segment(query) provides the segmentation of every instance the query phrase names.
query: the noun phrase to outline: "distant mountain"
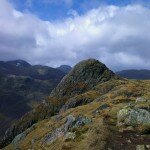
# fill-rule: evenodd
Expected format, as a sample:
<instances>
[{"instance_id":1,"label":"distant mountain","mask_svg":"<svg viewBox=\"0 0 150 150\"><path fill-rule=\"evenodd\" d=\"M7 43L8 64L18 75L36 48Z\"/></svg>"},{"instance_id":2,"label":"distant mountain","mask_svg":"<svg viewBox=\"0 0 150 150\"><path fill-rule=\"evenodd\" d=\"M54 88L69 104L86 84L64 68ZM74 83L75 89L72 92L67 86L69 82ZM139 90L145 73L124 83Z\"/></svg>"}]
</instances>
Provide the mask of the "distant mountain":
<instances>
[{"instance_id":1,"label":"distant mountain","mask_svg":"<svg viewBox=\"0 0 150 150\"><path fill-rule=\"evenodd\" d=\"M25 67L30 67L31 65L27 62L23 60L13 60L15 61L10 61L4 62L11 65L14 65L18 67L18 66Z\"/></svg>"},{"instance_id":2,"label":"distant mountain","mask_svg":"<svg viewBox=\"0 0 150 150\"><path fill-rule=\"evenodd\" d=\"M27 61L19 60L14 60L16 61L11 61L3 62L5 61L0 61L0 125L1 127L0 132L0 136L4 135L4 131L8 128L10 124L21 117L27 112L31 110L48 95L52 91L54 87L56 87L65 74L65 73L57 69L45 66L37 65L33 66L26 62Z\"/></svg>"},{"instance_id":3,"label":"distant mountain","mask_svg":"<svg viewBox=\"0 0 150 150\"><path fill-rule=\"evenodd\" d=\"M26 62L22 60L17 60L13 61L8 61L6 62L0 61L0 75L10 75L23 76L27 76L31 77L35 79L45 80L54 79L61 79L66 73L63 72L56 68L54 68L46 66L37 65L33 66Z\"/></svg>"},{"instance_id":4,"label":"distant mountain","mask_svg":"<svg viewBox=\"0 0 150 150\"><path fill-rule=\"evenodd\" d=\"M122 77L130 79L138 79L145 80L150 79L150 70L137 70L134 69L130 70L125 70L117 72L115 73Z\"/></svg>"},{"instance_id":5,"label":"distant mountain","mask_svg":"<svg viewBox=\"0 0 150 150\"><path fill-rule=\"evenodd\" d=\"M67 65L61 65L61 66L56 69L58 69L64 72L65 73L67 73L71 71L72 67Z\"/></svg>"}]
</instances>

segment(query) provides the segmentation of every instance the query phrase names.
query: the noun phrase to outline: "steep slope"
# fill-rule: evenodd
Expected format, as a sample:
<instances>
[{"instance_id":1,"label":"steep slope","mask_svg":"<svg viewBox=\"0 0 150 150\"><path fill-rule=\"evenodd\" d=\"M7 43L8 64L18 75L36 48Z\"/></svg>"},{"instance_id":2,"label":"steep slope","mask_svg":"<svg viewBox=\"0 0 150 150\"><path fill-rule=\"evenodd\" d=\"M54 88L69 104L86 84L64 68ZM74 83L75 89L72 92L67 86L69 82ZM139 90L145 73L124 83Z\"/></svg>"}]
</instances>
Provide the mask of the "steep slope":
<instances>
[{"instance_id":1,"label":"steep slope","mask_svg":"<svg viewBox=\"0 0 150 150\"><path fill-rule=\"evenodd\" d=\"M150 79L150 70L137 70L134 69L130 70L125 70L117 72L115 73L122 77L129 79L137 79L146 80Z\"/></svg>"},{"instance_id":2,"label":"steep slope","mask_svg":"<svg viewBox=\"0 0 150 150\"><path fill-rule=\"evenodd\" d=\"M1 147L6 145L10 143L13 139L15 136L24 131L35 123L39 121L52 116L56 114L61 110L62 112L63 106L68 105L66 104L73 101L69 98L75 98L75 97L80 94L87 92L92 89L98 84L101 83L105 82L111 79L120 79L102 63L101 63L97 60L92 59L88 59L79 63L71 70L69 74L64 77L58 86L54 89L50 95L45 101L32 111L24 116L23 118L16 123L10 128L7 131L3 140L1 144ZM77 104L75 99L74 106L70 105L69 107L75 107L83 104L81 101L83 99L78 103ZM97 96L94 95L99 95L98 93L95 93L92 98L92 100ZM85 97L92 96L88 93L84 95ZM90 101L86 101L84 104L92 101L90 99Z\"/></svg>"},{"instance_id":3,"label":"steep slope","mask_svg":"<svg viewBox=\"0 0 150 150\"><path fill-rule=\"evenodd\" d=\"M0 127L1 125L0 134L0 139L4 134L4 133L9 126L16 120L23 116L26 113L31 110L39 104L44 98L44 97L49 95L53 88L57 86L61 79L65 74L59 70L50 67L37 65L39 66L33 66L26 62L22 60L15 60L17 61L0 62L0 117Z\"/></svg>"},{"instance_id":4,"label":"steep slope","mask_svg":"<svg viewBox=\"0 0 150 150\"><path fill-rule=\"evenodd\" d=\"M80 94L92 88L99 83L107 81L112 78L115 78L116 76L113 72L108 69L105 65L97 60L93 59L90 59L79 62L68 74L67 74L53 91L52 90L51 96L54 97L61 98L62 100L62 96L64 98L68 98L77 94Z\"/></svg>"}]
</instances>

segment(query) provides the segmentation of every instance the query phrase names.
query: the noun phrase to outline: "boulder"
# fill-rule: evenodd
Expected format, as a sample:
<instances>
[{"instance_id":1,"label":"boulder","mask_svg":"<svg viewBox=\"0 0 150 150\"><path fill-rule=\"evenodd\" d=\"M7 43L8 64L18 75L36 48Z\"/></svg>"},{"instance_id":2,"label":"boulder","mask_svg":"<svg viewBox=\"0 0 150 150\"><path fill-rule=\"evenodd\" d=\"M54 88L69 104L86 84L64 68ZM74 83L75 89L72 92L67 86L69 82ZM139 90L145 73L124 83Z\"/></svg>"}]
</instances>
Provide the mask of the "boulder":
<instances>
[{"instance_id":1,"label":"boulder","mask_svg":"<svg viewBox=\"0 0 150 150\"><path fill-rule=\"evenodd\" d=\"M125 107L118 112L117 117L117 126L121 129L129 127L132 127L137 130L141 132L150 131L150 112L146 110L133 107L134 106L127 106Z\"/></svg>"},{"instance_id":2,"label":"boulder","mask_svg":"<svg viewBox=\"0 0 150 150\"><path fill-rule=\"evenodd\" d=\"M75 118L71 115L67 116L67 118L65 124L55 130L51 133L49 133L45 136L43 140L43 144L49 145L55 141L60 137L65 135L67 132L69 127L71 127L71 126L75 120Z\"/></svg>"}]
</instances>

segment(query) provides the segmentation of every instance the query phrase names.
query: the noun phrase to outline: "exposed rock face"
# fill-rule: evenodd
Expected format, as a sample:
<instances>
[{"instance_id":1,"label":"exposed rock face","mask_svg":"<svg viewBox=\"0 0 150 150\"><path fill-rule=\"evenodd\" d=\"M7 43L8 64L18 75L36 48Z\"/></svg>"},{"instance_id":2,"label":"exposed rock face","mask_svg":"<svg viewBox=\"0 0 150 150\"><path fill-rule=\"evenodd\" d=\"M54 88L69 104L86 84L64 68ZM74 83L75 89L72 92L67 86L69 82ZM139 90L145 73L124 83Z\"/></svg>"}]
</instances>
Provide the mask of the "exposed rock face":
<instances>
[{"instance_id":1,"label":"exposed rock face","mask_svg":"<svg viewBox=\"0 0 150 150\"><path fill-rule=\"evenodd\" d=\"M117 115L118 119L118 124L117 122L118 127L122 129L123 128L132 127L132 128L137 130L141 132L150 131L150 112L146 110L132 107L128 106L125 107L119 111Z\"/></svg>"},{"instance_id":2,"label":"exposed rock face","mask_svg":"<svg viewBox=\"0 0 150 150\"><path fill-rule=\"evenodd\" d=\"M51 96L54 97L58 97L60 100L62 97L66 97L69 98L77 94L80 94L92 88L99 83L107 81L112 78L116 77L116 75L111 71L102 63L97 60L93 59L89 59L80 62L70 71L68 75L67 74L53 91L52 90Z\"/></svg>"},{"instance_id":3,"label":"exposed rock face","mask_svg":"<svg viewBox=\"0 0 150 150\"><path fill-rule=\"evenodd\" d=\"M52 143L56 140L58 139L56 138L58 138L65 135L67 133L68 129L73 123L75 120L76 119L72 116L68 116L65 124L61 126L61 127L56 129L56 130L51 133L46 135L43 140L43 144L47 144L48 145Z\"/></svg>"},{"instance_id":4,"label":"exposed rock face","mask_svg":"<svg viewBox=\"0 0 150 150\"><path fill-rule=\"evenodd\" d=\"M69 116L68 116L65 124L55 130L51 133L49 133L45 136L43 140L43 144L49 145L53 143L55 141L60 137L64 137L66 140L69 139L74 139L76 136L76 134L72 132L67 132L70 130L68 129L75 128L79 128L87 124L93 123L91 122L93 121L89 118L85 116L79 116L75 118L71 115Z\"/></svg>"},{"instance_id":5,"label":"exposed rock face","mask_svg":"<svg viewBox=\"0 0 150 150\"><path fill-rule=\"evenodd\" d=\"M71 108L75 108L75 107L87 104L93 101L93 100L89 98L83 98L85 97L82 98L74 97L72 98L71 98L64 104L60 110L60 113L64 112L69 109Z\"/></svg>"},{"instance_id":6,"label":"exposed rock face","mask_svg":"<svg viewBox=\"0 0 150 150\"><path fill-rule=\"evenodd\" d=\"M27 129L27 130L16 136L12 142L12 143L15 149L16 148L17 149L19 144L21 141L22 140L32 131L34 130L34 124L33 126Z\"/></svg>"}]
</instances>

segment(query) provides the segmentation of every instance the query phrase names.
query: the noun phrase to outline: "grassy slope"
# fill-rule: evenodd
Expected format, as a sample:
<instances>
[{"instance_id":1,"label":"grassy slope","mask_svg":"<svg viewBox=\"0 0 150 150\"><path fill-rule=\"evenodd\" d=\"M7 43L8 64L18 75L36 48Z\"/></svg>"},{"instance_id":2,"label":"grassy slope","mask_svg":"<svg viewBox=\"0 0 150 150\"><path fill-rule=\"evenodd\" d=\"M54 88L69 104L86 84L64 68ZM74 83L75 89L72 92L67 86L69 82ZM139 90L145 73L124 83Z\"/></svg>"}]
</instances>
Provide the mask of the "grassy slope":
<instances>
[{"instance_id":1,"label":"grassy slope","mask_svg":"<svg viewBox=\"0 0 150 150\"><path fill-rule=\"evenodd\" d=\"M133 150L137 144L142 144L145 142L149 143L150 141L148 135L145 135L144 138L139 135L137 136L133 133L122 134L118 132L118 128L116 127L117 113L121 108L129 103L135 103L136 97L145 97L150 99L150 80L143 81L129 80L112 80L107 82L97 85L94 89L78 96L79 97L86 97L87 95L93 99L93 102L86 105L79 106L74 108L71 108L64 112L60 113L60 117L59 122L55 116L37 123L34 130L30 133L27 136L24 140L22 140L19 146L21 150L32 149L38 150L41 149L45 150L49 149L54 150L71 150L69 149L78 150L84 150L91 149L89 150L102 149L108 149L108 147L113 149L115 146L115 150L123 149L125 148L129 150ZM77 137L73 140L66 141L63 137L61 137L49 146L42 146L42 139L46 134L51 132L65 122L65 118L70 114L74 116L81 114L92 118L93 123L85 126L81 128L77 129L76 134L77 132ZM110 106L103 110L101 110L97 113L95 113L98 108L104 104L108 104L106 105ZM13 144L11 144L4 149L9 150L13 148ZM136 140L135 141L134 136L136 136ZM32 141L35 140L32 145ZM119 144L122 142L122 145ZM131 134L131 138L130 135Z\"/></svg>"}]
</instances>

